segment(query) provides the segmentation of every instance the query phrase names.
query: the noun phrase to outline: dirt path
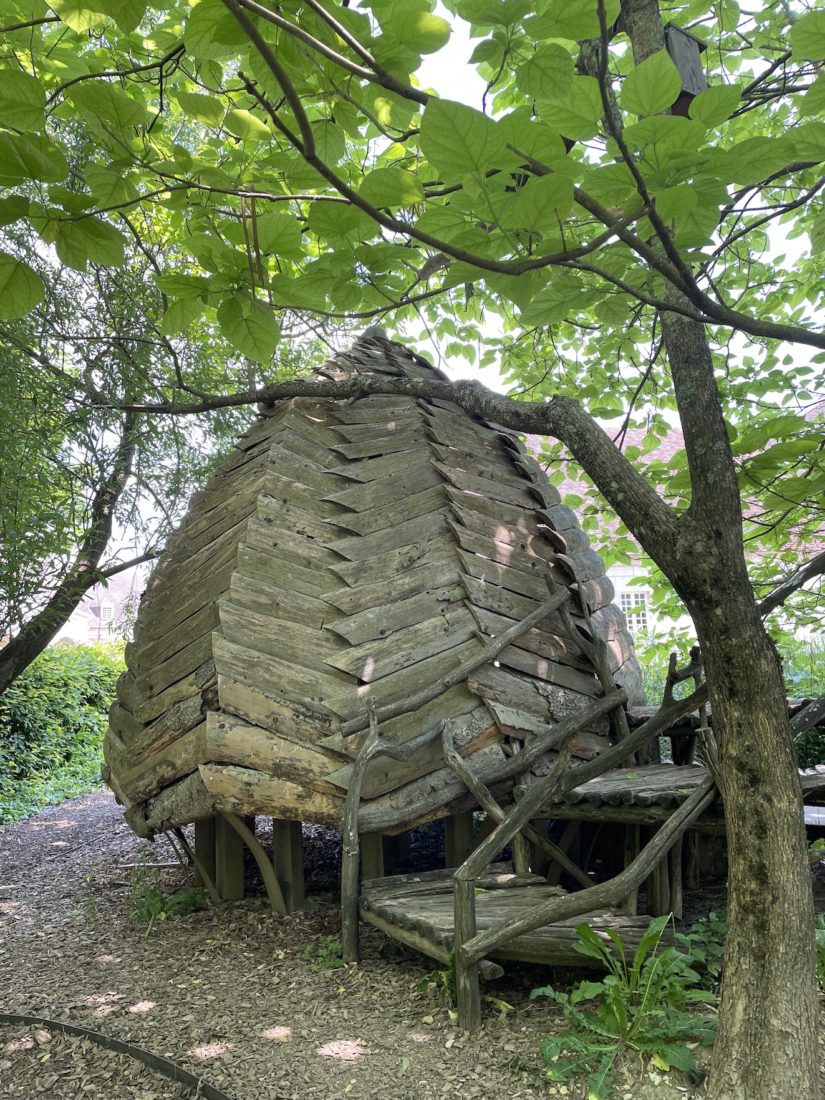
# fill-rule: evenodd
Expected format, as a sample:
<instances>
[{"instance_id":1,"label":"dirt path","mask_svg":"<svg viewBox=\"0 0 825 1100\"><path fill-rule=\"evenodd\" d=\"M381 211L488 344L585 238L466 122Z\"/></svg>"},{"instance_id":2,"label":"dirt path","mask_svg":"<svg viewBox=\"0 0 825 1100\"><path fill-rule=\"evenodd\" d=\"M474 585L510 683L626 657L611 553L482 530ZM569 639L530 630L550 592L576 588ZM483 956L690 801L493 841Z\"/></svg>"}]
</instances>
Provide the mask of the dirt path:
<instances>
[{"instance_id":1,"label":"dirt path","mask_svg":"<svg viewBox=\"0 0 825 1100\"><path fill-rule=\"evenodd\" d=\"M173 854L165 843L148 844L133 836L108 793L82 797L0 831L0 1011L28 1013L96 1029L169 1057L222 1088L238 1100L298 1100L307 1097L376 1097L427 1100L458 1094L465 1100L516 1100L549 1096L537 1047L555 1023L546 1003L529 1002L529 986L547 983L552 973L535 968L504 976L494 993L514 1007L501 1020L490 1009L481 1032L467 1037L453 1026L447 1009L434 994L416 990L431 964L419 956L396 948L373 930L364 929L364 960L358 967L324 970L313 959L323 936L338 937L338 915L330 895L299 916L274 918L259 898L158 922L148 935L129 918L133 871L122 864L167 862ZM86 1042L0 1026L0 1096L24 1100L70 1100L93 1097L177 1100L187 1093L147 1069ZM695 1095L680 1081L658 1083L654 1094L662 1100ZM651 1081L637 1068L639 1079L617 1093L636 1099L650 1094ZM157 872L168 885L184 885L182 868ZM549 1095L576 1095L560 1088Z\"/></svg>"}]
</instances>

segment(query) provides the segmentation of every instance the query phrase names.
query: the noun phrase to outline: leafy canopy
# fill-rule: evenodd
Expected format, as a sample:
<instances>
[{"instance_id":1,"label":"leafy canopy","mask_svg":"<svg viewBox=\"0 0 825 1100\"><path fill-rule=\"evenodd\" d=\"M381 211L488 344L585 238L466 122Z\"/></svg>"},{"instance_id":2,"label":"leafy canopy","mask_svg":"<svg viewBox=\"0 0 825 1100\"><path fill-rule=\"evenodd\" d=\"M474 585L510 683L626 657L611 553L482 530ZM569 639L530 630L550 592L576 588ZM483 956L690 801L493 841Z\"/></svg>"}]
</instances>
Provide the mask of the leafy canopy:
<instances>
[{"instance_id":1,"label":"leafy canopy","mask_svg":"<svg viewBox=\"0 0 825 1100\"><path fill-rule=\"evenodd\" d=\"M825 478L820 435L809 413L817 401L825 336L814 321L822 305L825 218L818 203L825 160L825 14L795 1L742 12L736 4L694 0L666 5L664 18L712 46L701 56L709 87L671 115L683 79L664 49L635 67L626 34L616 28L618 0L449 0L452 16L468 23L475 43L471 63L486 83L484 102L471 106L423 90L415 77L423 57L446 49L451 29L430 0L368 0L346 8L327 0L293 0L281 7L252 0L143 1L122 0L3 0L0 89L0 222L16 234L34 233L71 270L122 264L132 239L158 248L160 270L150 276L165 297L161 333L172 341L216 328L238 353L269 367L289 311L338 320L394 315L399 323L421 320L443 341L445 353L485 365L500 358L510 381L533 399L552 392L575 393L595 415L644 427L647 438L630 457L642 458L667 431L673 399L657 324L667 284L683 293L682 309L709 326L745 497L751 502L748 535L765 550L771 573L819 528ZM44 298L43 279L10 238L0 249L0 318L22 317ZM684 462L663 460L652 472L678 507L690 499ZM620 534L611 551L616 558L630 549Z\"/></svg>"}]
</instances>

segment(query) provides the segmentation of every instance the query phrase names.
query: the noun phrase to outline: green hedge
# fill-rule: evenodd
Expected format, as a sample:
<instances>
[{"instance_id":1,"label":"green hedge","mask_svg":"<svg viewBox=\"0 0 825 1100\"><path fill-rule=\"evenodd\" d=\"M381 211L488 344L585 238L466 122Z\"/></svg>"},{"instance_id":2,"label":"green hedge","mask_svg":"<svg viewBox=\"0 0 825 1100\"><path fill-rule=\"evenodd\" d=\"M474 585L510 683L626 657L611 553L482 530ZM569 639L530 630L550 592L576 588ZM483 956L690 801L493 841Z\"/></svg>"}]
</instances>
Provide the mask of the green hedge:
<instances>
[{"instance_id":1,"label":"green hedge","mask_svg":"<svg viewBox=\"0 0 825 1100\"><path fill-rule=\"evenodd\" d=\"M116 681L123 667L122 653L109 646L57 646L47 649L0 697L0 824L15 821L43 807L96 788L100 783L101 747Z\"/></svg>"}]
</instances>

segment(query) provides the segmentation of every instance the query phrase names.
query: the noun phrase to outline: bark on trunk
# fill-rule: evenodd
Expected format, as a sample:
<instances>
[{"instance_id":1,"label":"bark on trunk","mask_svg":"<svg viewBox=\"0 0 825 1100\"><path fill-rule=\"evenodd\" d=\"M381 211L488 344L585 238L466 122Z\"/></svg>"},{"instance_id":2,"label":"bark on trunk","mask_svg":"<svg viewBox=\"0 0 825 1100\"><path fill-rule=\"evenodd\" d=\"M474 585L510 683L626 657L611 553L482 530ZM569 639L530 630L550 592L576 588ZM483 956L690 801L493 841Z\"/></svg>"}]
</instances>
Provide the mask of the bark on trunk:
<instances>
[{"instance_id":1,"label":"bark on trunk","mask_svg":"<svg viewBox=\"0 0 825 1100\"><path fill-rule=\"evenodd\" d=\"M752 599L743 600L732 593L725 598L725 617L718 616L718 605L708 613L693 609L703 649L719 749L728 840L729 882L726 952L719 1021L708 1094L714 1100L812 1100L819 1096L816 1035L817 1021L813 904L801 794L779 662L772 643L764 631Z\"/></svg>"}]
</instances>

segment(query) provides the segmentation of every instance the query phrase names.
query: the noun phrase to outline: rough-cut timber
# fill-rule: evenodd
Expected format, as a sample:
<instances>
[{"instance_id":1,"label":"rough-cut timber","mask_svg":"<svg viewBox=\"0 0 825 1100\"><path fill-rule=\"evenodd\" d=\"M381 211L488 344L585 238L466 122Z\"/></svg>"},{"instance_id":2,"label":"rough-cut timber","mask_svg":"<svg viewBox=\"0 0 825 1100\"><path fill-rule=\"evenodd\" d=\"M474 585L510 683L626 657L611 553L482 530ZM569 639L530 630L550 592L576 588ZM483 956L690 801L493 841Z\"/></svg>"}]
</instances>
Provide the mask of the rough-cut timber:
<instances>
[{"instance_id":1,"label":"rough-cut timber","mask_svg":"<svg viewBox=\"0 0 825 1100\"><path fill-rule=\"evenodd\" d=\"M270 815L281 821L341 822L353 759L364 738L368 700L374 701L383 740L402 745L447 719L457 748L491 777L511 775L510 752L604 696L604 685L571 633L596 631L607 642L611 671L632 704L643 701L631 641L600 561L570 512L516 435L441 401L372 396L350 401L297 399L265 411L220 466L168 543L144 596L105 743L105 774L135 829L145 834L217 813ZM437 737L407 759L372 759L363 778L361 820L374 816L388 832L447 813L453 787L441 798L426 786L451 780ZM341 380L366 372L444 378L433 367L372 329L349 350L320 367L319 376ZM606 711L578 732L571 751L584 761L606 746L609 727ZM490 643L566 590L565 615L557 609L536 619L492 660L484 657ZM535 764L539 775L547 771L547 756Z\"/></svg>"}]
</instances>

